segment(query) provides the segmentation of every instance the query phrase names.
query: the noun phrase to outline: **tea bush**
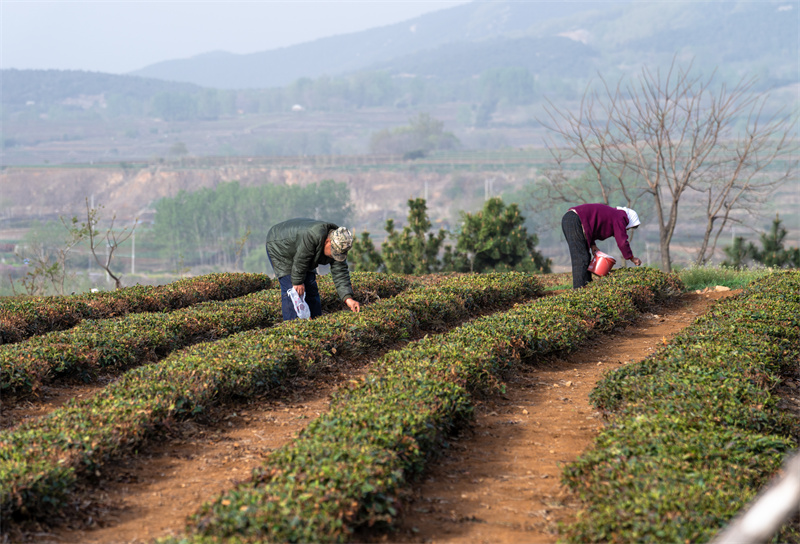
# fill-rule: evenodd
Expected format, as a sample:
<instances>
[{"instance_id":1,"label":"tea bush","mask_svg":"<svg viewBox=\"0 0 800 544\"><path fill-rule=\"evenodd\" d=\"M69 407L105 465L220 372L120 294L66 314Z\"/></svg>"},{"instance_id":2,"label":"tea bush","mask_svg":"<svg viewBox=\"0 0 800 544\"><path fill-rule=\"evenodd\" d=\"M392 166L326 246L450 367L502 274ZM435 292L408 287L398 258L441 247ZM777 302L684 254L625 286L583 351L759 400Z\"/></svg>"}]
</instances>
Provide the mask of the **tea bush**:
<instances>
[{"instance_id":1,"label":"tea bush","mask_svg":"<svg viewBox=\"0 0 800 544\"><path fill-rule=\"evenodd\" d=\"M170 312L130 314L120 318L102 320L86 319L70 330L53 332L18 343L0 346L0 390L5 394L22 394L35 393L42 385L60 377L70 377L89 382L101 369L105 372L117 372L142 363L157 361L172 351L202 340L208 341L251 329L268 327L281 320L280 291L272 289L221 302L213 301ZM365 300L369 297L390 297L409 287L410 281L397 275L357 273L352 276L356 298ZM329 278L319 281L325 311L335 311L343 307Z\"/></svg>"},{"instance_id":2,"label":"tea bush","mask_svg":"<svg viewBox=\"0 0 800 544\"><path fill-rule=\"evenodd\" d=\"M270 278L264 274L228 273L217 273L181 280L160 286L146 286L138 285L113 291L64 296L4 298L0 302L0 344L14 343L36 335L71 328L85 319L103 319L138 312L156 312L173 310L210 300L226 300L269 288L271 284Z\"/></svg>"},{"instance_id":3,"label":"tea bush","mask_svg":"<svg viewBox=\"0 0 800 544\"><path fill-rule=\"evenodd\" d=\"M750 500L780 467L787 453L798 447L791 435L796 423L778 410L772 389L784 373L795 372L800 355L800 271L770 274L751 283L740 295L718 303L666 346L640 363L624 367L606 376L591 395L592 403L612 417L590 450L564 470L564 482L579 494L586 506L577 523L564 529L564 534L570 542L703 542L710 539Z\"/></svg>"}]
</instances>

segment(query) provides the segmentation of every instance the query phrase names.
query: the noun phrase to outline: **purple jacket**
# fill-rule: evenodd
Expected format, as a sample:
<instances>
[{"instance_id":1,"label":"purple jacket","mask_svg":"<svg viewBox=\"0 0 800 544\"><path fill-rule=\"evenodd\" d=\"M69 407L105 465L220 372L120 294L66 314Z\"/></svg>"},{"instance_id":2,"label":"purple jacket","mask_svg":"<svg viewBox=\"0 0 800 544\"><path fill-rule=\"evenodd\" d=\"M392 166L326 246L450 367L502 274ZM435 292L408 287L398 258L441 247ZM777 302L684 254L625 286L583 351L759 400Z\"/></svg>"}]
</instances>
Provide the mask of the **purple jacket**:
<instances>
[{"instance_id":1,"label":"purple jacket","mask_svg":"<svg viewBox=\"0 0 800 544\"><path fill-rule=\"evenodd\" d=\"M622 254L625 259L633 259L633 254L629 244L626 227L628 223L628 217L625 211L603 204L583 204L569 209L576 212L580 219L589 248L598 240L605 240L613 235Z\"/></svg>"}]
</instances>

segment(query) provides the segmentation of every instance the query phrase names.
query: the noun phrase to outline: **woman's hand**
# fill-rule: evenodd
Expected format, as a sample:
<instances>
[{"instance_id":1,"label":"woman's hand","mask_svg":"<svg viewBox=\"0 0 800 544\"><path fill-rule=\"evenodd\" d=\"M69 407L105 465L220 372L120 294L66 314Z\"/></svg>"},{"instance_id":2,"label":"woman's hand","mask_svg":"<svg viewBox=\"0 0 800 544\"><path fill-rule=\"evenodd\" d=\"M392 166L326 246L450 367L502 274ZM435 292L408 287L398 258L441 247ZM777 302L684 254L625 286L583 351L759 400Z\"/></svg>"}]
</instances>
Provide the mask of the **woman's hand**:
<instances>
[{"instance_id":1,"label":"woman's hand","mask_svg":"<svg viewBox=\"0 0 800 544\"><path fill-rule=\"evenodd\" d=\"M630 260L637 266L640 266L642 262L639 258L634 257Z\"/></svg>"},{"instance_id":2,"label":"woman's hand","mask_svg":"<svg viewBox=\"0 0 800 544\"><path fill-rule=\"evenodd\" d=\"M599 249L596 245L592 245L591 248L592 253L595 254L599 251Z\"/></svg>"},{"instance_id":3,"label":"woman's hand","mask_svg":"<svg viewBox=\"0 0 800 544\"><path fill-rule=\"evenodd\" d=\"M357 313L360 312L360 303L354 299L353 298L349 298L345 300L345 304L350 308L350 310Z\"/></svg>"}]
</instances>

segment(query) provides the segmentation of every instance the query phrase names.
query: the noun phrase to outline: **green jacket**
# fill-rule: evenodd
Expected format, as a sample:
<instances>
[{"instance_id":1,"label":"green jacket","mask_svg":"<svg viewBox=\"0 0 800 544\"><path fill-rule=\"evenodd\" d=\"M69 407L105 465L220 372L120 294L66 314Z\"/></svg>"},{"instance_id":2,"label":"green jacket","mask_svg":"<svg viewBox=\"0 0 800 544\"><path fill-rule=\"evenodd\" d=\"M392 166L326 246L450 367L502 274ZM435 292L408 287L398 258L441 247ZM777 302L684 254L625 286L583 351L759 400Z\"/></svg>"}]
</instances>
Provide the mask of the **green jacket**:
<instances>
[{"instance_id":1,"label":"green jacket","mask_svg":"<svg viewBox=\"0 0 800 544\"><path fill-rule=\"evenodd\" d=\"M343 303L347 298L354 298L347 262L334 260L324 254L324 246L329 231L337 229L338 225L332 223L310 219L296 218L274 225L267 234L266 249L275 273L278 278L291 275L292 285L301 285L309 271L314 270L320 264L331 265L331 275L338 294Z\"/></svg>"}]
</instances>

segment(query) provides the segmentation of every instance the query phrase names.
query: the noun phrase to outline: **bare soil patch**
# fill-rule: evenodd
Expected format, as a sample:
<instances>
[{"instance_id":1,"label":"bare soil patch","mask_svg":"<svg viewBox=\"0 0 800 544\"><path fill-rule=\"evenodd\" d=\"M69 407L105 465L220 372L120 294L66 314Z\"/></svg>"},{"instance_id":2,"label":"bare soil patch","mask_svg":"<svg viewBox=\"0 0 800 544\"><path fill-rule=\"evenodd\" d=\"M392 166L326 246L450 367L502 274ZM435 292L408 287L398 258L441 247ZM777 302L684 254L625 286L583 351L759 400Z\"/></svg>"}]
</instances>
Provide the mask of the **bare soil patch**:
<instances>
[{"instance_id":1,"label":"bare soil patch","mask_svg":"<svg viewBox=\"0 0 800 544\"><path fill-rule=\"evenodd\" d=\"M357 540L395 542L452 542L533 543L556 542L557 523L571 521L578 505L560 485L561 466L574 459L590 445L603 422L587 401L589 393L605 371L640 360L704 312L711 303L734 292L686 294L679 301L644 315L628 327L600 337L573 354L532 362L508 377L505 395L478 402L476 422L452 440L448 450L411 492L397 530L390 533L361 532ZM273 395L229 409L211 422L187 422L176 426L168 439L147 445L138 455L106 467L91 488L76 494L73 512L52 524L31 524L13 528L6 536L9 542L83 544L151 542L156 537L180 534L188 518L202 503L244 479L276 449L292 440L309 422L328 409L330 394L338 384L363 374L369 362L366 358L329 369L324 379L304 377L288 383L282 395Z\"/></svg>"}]
</instances>

